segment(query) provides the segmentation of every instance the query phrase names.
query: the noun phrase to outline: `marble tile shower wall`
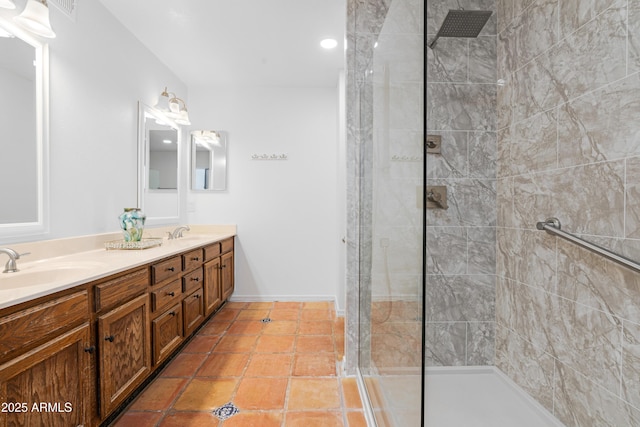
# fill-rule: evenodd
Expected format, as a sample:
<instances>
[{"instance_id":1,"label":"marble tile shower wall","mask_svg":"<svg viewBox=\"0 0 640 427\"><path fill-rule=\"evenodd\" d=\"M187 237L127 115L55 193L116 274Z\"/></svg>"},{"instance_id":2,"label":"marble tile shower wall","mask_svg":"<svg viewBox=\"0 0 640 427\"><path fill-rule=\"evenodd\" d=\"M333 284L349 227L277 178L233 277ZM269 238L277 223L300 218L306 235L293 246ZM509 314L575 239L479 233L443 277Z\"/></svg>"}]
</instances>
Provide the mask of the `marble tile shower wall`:
<instances>
[{"instance_id":1,"label":"marble tile shower wall","mask_svg":"<svg viewBox=\"0 0 640 427\"><path fill-rule=\"evenodd\" d=\"M434 49L427 49L427 132L442 136L442 155L429 154L427 160L427 185L443 185L447 187L449 208L427 210L427 285L425 297L426 311L426 366L493 365L495 336L496 198L496 66L496 38L497 19L494 13L478 38L440 38ZM427 41L434 37L449 9L496 10L495 0L442 0L427 2Z\"/></svg>"},{"instance_id":2,"label":"marble tile shower wall","mask_svg":"<svg viewBox=\"0 0 640 427\"><path fill-rule=\"evenodd\" d=\"M536 230L535 223L553 215L560 219L565 229L636 259L640 259L640 40L640 0L497 0L498 24L498 77L506 83L498 88L497 241L496 365L525 389L567 426L640 426L640 275L565 241Z\"/></svg>"}]
</instances>

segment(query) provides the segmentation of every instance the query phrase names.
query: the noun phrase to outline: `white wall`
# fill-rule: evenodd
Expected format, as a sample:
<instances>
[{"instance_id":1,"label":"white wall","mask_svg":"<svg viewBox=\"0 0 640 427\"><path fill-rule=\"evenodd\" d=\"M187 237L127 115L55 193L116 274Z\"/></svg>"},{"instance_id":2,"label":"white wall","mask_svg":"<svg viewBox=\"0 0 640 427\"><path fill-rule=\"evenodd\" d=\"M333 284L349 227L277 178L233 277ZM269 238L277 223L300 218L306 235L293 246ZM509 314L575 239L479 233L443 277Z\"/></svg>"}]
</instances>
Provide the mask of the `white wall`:
<instances>
[{"instance_id":1,"label":"white wall","mask_svg":"<svg viewBox=\"0 0 640 427\"><path fill-rule=\"evenodd\" d=\"M338 226L338 88L223 88L199 87L190 89L189 110L194 130L207 129L228 131L228 190L223 193L188 193L188 203L195 211L188 214L189 223L234 223L239 227L236 241L236 290L233 298L264 300L336 299L340 278L337 248L343 235ZM287 154L289 160L279 161L251 160L253 154Z\"/></svg>"},{"instance_id":2,"label":"white wall","mask_svg":"<svg viewBox=\"0 0 640 427\"><path fill-rule=\"evenodd\" d=\"M153 105L165 86L186 99L187 87L136 39L98 1L80 1L78 5L77 22L73 22L54 7L50 7L52 26L58 36L50 42L50 165L51 225L50 238L114 231L119 229L117 218L124 207L136 206L137 194L137 101ZM24 1L17 0L17 11L0 10L0 15L9 19L23 9Z\"/></svg>"}]
</instances>

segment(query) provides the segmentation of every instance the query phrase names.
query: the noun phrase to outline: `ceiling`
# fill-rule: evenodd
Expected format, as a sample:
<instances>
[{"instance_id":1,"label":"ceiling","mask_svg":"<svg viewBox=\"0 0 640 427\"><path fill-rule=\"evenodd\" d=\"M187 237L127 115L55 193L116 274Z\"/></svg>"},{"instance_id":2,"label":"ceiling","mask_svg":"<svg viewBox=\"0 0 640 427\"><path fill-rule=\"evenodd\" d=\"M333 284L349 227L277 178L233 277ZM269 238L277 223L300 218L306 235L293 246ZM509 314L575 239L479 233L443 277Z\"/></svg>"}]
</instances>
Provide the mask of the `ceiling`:
<instances>
[{"instance_id":1,"label":"ceiling","mask_svg":"<svg viewBox=\"0 0 640 427\"><path fill-rule=\"evenodd\" d=\"M189 87L227 85L293 86L336 87L339 71L344 69L345 0L190 0L186 1L164 0L99 0L110 12ZM334 38L339 41L338 47L330 51L321 48L319 44L323 38Z\"/></svg>"}]
</instances>

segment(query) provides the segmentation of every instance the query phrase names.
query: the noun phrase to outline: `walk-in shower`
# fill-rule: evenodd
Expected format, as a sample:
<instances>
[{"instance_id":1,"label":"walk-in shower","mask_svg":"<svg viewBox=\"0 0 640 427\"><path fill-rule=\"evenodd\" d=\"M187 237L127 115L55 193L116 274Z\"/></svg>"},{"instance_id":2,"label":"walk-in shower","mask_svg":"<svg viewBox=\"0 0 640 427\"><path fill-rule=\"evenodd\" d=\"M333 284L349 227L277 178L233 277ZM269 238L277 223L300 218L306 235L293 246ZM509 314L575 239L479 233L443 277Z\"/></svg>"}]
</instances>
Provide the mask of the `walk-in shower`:
<instances>
[{"instance_id":1,"label":"walk-in shower","mask_svg":"<svg viewBox=\"0 0 640 427\"><path fill-rule=\"evenodd\" d=\"M358 205L353 219L359 233L352 259L357 260L358 301L357 372L368 405L371 425L412 427L503 426L605 426L640 425L640 308L640 275L535 227L537 222L558 215L572 232L632 259L639 259L640 151L633 142L639 128L630 115L639 89L640 51L633 35L640 31L640 7L633 2L507 2L492 0L353 0L350 5L348 65L351 187Z\"/></svg>"},{"instance_id":2,"label":"walk-in shower","mask_svg":"<svg viewBox=\"0 0 640 427\"><path fill-rule=\"evenodd\" d=\"M372 425L409 427L510 426L620 427L640 425L640 278L635 268L640 255L640 147L636 144L640 61L640 2L570 2L471 0L353 0L350 4L350 47L351 117L352 190L357 196L357 245L359 305L358 370ZM461 33L472 10L484 10L473 31ZM575 239L555 227L551 217L559 217Z\"/></svg>"}]
</instances>

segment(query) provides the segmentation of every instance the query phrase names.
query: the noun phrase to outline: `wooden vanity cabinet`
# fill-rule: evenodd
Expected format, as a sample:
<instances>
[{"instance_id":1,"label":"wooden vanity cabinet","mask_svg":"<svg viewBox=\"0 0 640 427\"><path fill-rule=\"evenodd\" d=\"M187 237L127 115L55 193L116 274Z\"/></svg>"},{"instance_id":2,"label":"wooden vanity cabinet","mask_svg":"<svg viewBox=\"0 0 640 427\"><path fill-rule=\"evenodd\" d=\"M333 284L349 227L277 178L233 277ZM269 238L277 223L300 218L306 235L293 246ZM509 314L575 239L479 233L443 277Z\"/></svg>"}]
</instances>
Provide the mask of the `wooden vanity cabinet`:
<instances>
[{"instance_id":1,"label":"wooden vanity cabinet","mask_svg":"<svg viewBox=\"0 0 640 427\"><path fill-rule=\"evenodd\" d=\"M184 336L187 337L204 321L205 317L202 285L200 287L185 297L182 303L183 304L184 326Z\"/></svg>"},{"instance_id":2,"label":"wooden vanity cabinet","mask_svg":"<svg viewBox=\"0 0 640 427\"><path fill-rule=\"evenodd\" d=\"M182 304L178 303L156 318L152 322L153 361L154 365L158 365L176 349L182 342L184 336L183 331L183 317Z\"/></svg>"},{"instance_id":3,"label":"wooden vanity cabinet","mask_svg":"<svg viewBox=\"0 0 640 427\"><path fill-rule=\"evenodd\" d=\"M98 317L98 334L96 338L100 355L99 372L101 414L104 418L121 403L144 381L151 371L151 347L149 309L149 295L146 293Z\"/></svg>"},{"instance_id":4,"label":"wooden vanity cabinet","mask_svg":"<svg viewBox=\"0 0 640 427\"><path fill-rule=\"evenodd\" d=\"M221 297L222 301L226 301L232 294L234 290L234 255L233 251L225 253L221 256L221 264L220 268L221 276Z\"/></svg>"},{"instance_id":5,"label":"wooden vanity cabinet","mask_svg":"<svg viewBox=\"0 0 640 427\"><path fill-rule=\"evenodd\" d=\"M184 342L233 292L233 237L226 240L180 254L44 297L0 310L0 404L13 405L0 412L0 426L95 427L106 421L161 364L181 346Z\"/></svg>"},{"instance_id":6,"label":"wooden vanity cabinet","mask_svg":"<svg viewBox=\"0 0 640 427\"><path fill-rule=\"evenodd\" d=\"M93 394L92 371L92 358L95 353L90 344L90 326L87 322L51 340L0 366L0 403L2 407L0 414L0 426L30 427L35 426L59 427L92 426L92 399L88 397Z\"/></svg>"},{"instance_id":7,"label":"wooden vanity cabinet","mask_svg":"<svg viewBox=\"0 0 640 427\"><path fill-rule=\"evenodd\" d=\"M234 261L233 257L234 241L232 237L221 242L210 245L204 248L205 257L204 278L204 301L205 315L208 316L218 308L225 301L230 297L234 289Z\"/></svg>"},{"instance_id":8,"label":"wooden vanity cabinet","mask_svg":"<svg viewBox=\"0 0 640 427\"><path fill-rule=\"evenodd\" d=\"M57 296L51 299L2 310L0 317L0 406L0 426L69 426L90 425L93 405L93 400L84 398L91 395L94 383L91 373L95 351L91 341L89 299L86 288L75 292Z\"/></svg>"},{"instance_id":9,"label":"wooden vanity cabinet","mask_svg":"<svg viewBox=\"0 0 640 427\"><path fill-rule=\"evenodd\" d=\"M221 263L220 256L212 260L207 262L204 267L204 286L203 299L205 314L207 317L216 310L223 303L220 281L220 269Z\"/></svg>"}]
</instances>

